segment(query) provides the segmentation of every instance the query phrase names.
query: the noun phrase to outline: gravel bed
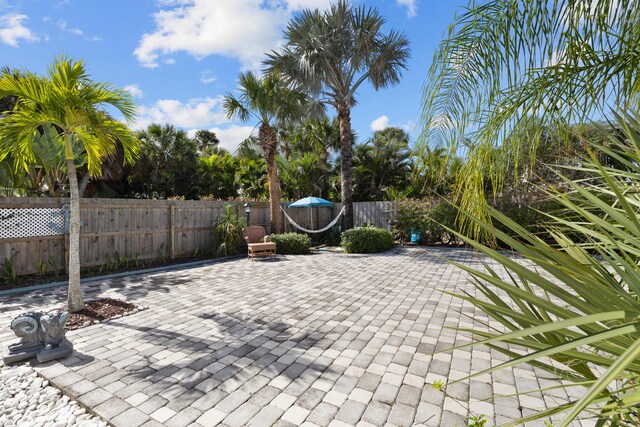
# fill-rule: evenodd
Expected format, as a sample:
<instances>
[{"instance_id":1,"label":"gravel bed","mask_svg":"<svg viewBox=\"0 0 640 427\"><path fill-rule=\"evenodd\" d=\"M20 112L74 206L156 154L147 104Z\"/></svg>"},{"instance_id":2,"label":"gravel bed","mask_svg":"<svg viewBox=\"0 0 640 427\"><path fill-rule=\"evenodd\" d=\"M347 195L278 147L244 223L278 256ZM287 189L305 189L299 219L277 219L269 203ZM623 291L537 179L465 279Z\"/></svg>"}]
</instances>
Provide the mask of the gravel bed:
<instances>
[{"instance_id":1,"label":"gravel bed","mask_svg":"<svg viewBox=\"0 0 640 427\"><path fill-rule=\"evenodd\" d=\"M97 417L90 414L75 401L64 395L57 389L49 385L48 381L37 375L33 368L26 366L1 366L0 371L0 426L9 427L13 426L30 427L61 427L70 426L93 427L106 427L107 423Z\"/></svg>"}]
</instances>

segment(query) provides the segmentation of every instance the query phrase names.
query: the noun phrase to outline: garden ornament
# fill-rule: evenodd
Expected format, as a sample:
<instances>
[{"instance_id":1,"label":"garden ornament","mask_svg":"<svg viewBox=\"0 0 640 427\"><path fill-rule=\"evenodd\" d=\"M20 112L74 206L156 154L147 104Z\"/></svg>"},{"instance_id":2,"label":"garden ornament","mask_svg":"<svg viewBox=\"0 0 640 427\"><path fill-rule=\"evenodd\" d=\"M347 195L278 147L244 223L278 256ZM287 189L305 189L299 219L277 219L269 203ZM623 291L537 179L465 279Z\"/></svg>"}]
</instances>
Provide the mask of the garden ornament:
<instances>
[{"instance_id":1,"label":"garden ornament","mask_svg":"<svg viewBox=\"0 0 640 427\"><path fill-rule=\"evenodd\" d=\"M65 336L65 326L70 313L57 310L45 314L31 312L23 313L13 319L10 326L20 341L9 345L3 354L3 362L8 364L36 357L39 362L44 362L68 356L72 353L73 345Z\"/></svg>"}]
</instances>

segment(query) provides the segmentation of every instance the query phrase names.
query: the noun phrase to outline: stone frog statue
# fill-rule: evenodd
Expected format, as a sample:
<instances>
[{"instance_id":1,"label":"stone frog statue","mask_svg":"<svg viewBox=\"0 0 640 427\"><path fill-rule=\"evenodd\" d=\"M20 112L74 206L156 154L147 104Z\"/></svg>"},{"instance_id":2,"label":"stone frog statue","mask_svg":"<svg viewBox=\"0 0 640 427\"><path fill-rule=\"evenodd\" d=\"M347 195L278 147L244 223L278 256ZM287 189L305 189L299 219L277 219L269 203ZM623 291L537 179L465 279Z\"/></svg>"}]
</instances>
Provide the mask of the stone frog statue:
<instances>
[{"instance_id":1,"label":"stone frog statue","mask_svg":"<svg viewBox=\"0 0 640 427\"><path fill-rule=\"evenodd\" d=\"M11 327L15 334L20 338L19 342L9 346L3 355L4 362L8 364L37 357L39 363L68 356L72 353L73 345L65 336L65 326L70 314L59 310L55 310L45 314L31 312L22 314L13 319Z\"/></svg>"}]
</instances>

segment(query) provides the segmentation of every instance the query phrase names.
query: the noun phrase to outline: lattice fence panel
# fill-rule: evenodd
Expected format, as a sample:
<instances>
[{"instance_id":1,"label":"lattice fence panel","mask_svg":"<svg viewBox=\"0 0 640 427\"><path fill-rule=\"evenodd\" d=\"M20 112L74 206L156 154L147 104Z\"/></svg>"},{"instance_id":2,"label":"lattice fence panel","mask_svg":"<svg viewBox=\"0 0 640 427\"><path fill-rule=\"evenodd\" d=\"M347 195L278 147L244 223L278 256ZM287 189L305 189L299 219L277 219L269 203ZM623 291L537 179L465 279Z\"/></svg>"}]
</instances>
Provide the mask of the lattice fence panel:
<instances>
[{"instance_id":1,"label":"lattice fence panel","mask_svg":"<svg viewBox=\"0 0 640 427\"><path fill-rule=\"evenodd\" d=\"M0 209L0 239L28 237L49 236L64 234L64 229L65 223L63 210L54 208L23 208L19 209Z\"/></svg>"}]
</instances>

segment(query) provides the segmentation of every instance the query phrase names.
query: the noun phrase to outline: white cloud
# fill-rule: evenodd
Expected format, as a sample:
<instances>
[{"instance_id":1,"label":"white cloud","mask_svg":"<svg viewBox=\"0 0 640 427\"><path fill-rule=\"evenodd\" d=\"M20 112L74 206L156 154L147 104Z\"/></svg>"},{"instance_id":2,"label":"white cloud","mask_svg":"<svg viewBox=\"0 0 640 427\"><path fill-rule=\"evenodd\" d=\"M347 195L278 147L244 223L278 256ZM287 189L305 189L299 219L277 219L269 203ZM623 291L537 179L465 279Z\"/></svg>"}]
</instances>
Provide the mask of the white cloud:
<instances>
[{"instance_id":1,"label":"white cloud","mask_svg":"<svg viewBox=\"0 0 640 427\"><path fill-rule=\"evenodd\" d=\"M416 121L414 120L409 120L398 126L406 132L410 134L412 134L416 131L417 125Z\"/></svg>"},{"instance_id":2,"label":"white cloud","mask_svg":"<svg viewBox=\"0 0 640 427\"><path fill-rule=\"evenodd\" d=\"M206 98L197 98L191 99L184 103L178 100L168 99L158 100L151 106L144 106L139 109L138 114L138 118L133 127L136 129L142 129L153 123L163 124L168 123L182 128L191 129L202 129L229 122L224 112L220 109L222 102L222 97L212 98L208 97Z\"/></svg>"},{"instance_id":3,"label":"white cloud","mask_svg":"<svg viewBox=\"0 0 640 427\"><path fill-rule=\"evenodd\" d=\"M69 27L68 23L64 20L59 20L57 24L60 29L66 32L79 36L83 36L85 35L83 31L76 27Z\"/></svg>"},{"instance_id":4,"label":"white cloud","mask_svg":"<svg viewBox=\"0 0 640 427\"><path fill-rule=\"evenodd\" d=\"M77 36L83 37L88 40L93 41L101 41L102 38L95 36L89 36L83 31L77 27L70 27L68 23L64 20L59 20L56 25L62 30Z\"/></svg>"},{"instance_id":5,"label":"white cloud","mask_svg":"<svg viewBox=\"0 0 640 427\"><path fill-rule=\"evenodd\" d=\"M39 40L35 33L33 33L30 29L23 25L23 21L27 21L29 20L28 16L20 14L9 14L0 16L0 42L17 48L21 39L27 42L34 42Z\"/></svg>"},{"instance_id":6,"label":"white cloud","mask_svg":"<svg viewBox=\"0 0 640 427\"><path fill-rule=\"evenodd\" d=\"M295 11L305 9L319 9L323 10L328 8L331 2L329 2L322 0L286 0L287 8L292 11Z\"/></svg>"},{"instance_id":7,"label":"white cloud","mask_svg":"<svg viewBox=\"0 0 640 427\"><path fill-rule=\"evenodd\" d=\"M133 98L142 98L143 96L143 92L139 85L137 84L130 84L132 85L128 85L123 88L124 90L129 92Z\"/></svg>"},{"instance_id":8,"label":"white cloud","mask_svg":"<svg viewBox=\"0 0 640 427\"><path fill-rule=\"evenodd\" d=\"M209 84L214 82L218 79L215 75L214 76L210 70L205 70L200 73L200 82L204 84Z\"/></svg>"},{"instance_id":9,"label":"white cloud","mask_svg":"<svg viewBox=\"0 0 640 427\"><path fill-rule=\"evenodd\" d=\"M408 8L407 9L407 16L409 17L413 17L417 15L417 11L416 0L396 0L396 4L399 6Z\"/></svg>"},{"instance_id":10,"label":"white cloud","mask_svg":"<svg viewBox=\"0 0 640 427\"><path fill-rule=\"evenodd\" d=\"M371 129L375 131L382 130L389 126L389 117L383 115L372 121L370 125Z\"/></svg>"},{"instance_id":11,"label":"white cloud","mask_svg":"<svg viewBox=\"0 0 640 427\"><path fill-rule=\"evenodd\" d=\"M233 124L224 128L216 127L208 129L216 134L220 142L219 146L227 150L232 153L236 151L240 143L249 137L254 131L256 127L248 126L242 126ZM189 136L194 136L196 129L189 131Z\"/></svg>"},{"instance_id":12,"label":"white cloud","mask_svg":"<svg viewBox=\"0 0 640 427\"><path fill-rule=\"evenodd\" d=\"M197 130L206 129L215 132L220 141L220 146L232 153L236 151L240 143L251 135L256 127L232 124L221 109L222 97L214 98L195 98L184 102L168 99L156 101L153 105L139 108L137 120L130 127L135 130L145 129L152 123L175 125L175 127L185 129L190 137L194 136ZM139 89L137 84L124 87L128 90L133 87Z\"/></svg>"},{"instance_id":13,"label":"white cloud","mask_svg":"<svg viewBox=\"0 0 640 427\"><path fill-rule=\"evenodd\" d=\"M215 54L237 58L245 68L258 68L265 53L277 47L280 42L281 31L294 12L305 7L328 7L330 0L286 0L282 1L270 0L160 0L158 5L163 8L153 15L156 27L154 31L143 35L133 54L144 67L157 67L161 56L173 54L177 52L185 52L197 58L201 58Z\"/></svg>"}]
</instances>

